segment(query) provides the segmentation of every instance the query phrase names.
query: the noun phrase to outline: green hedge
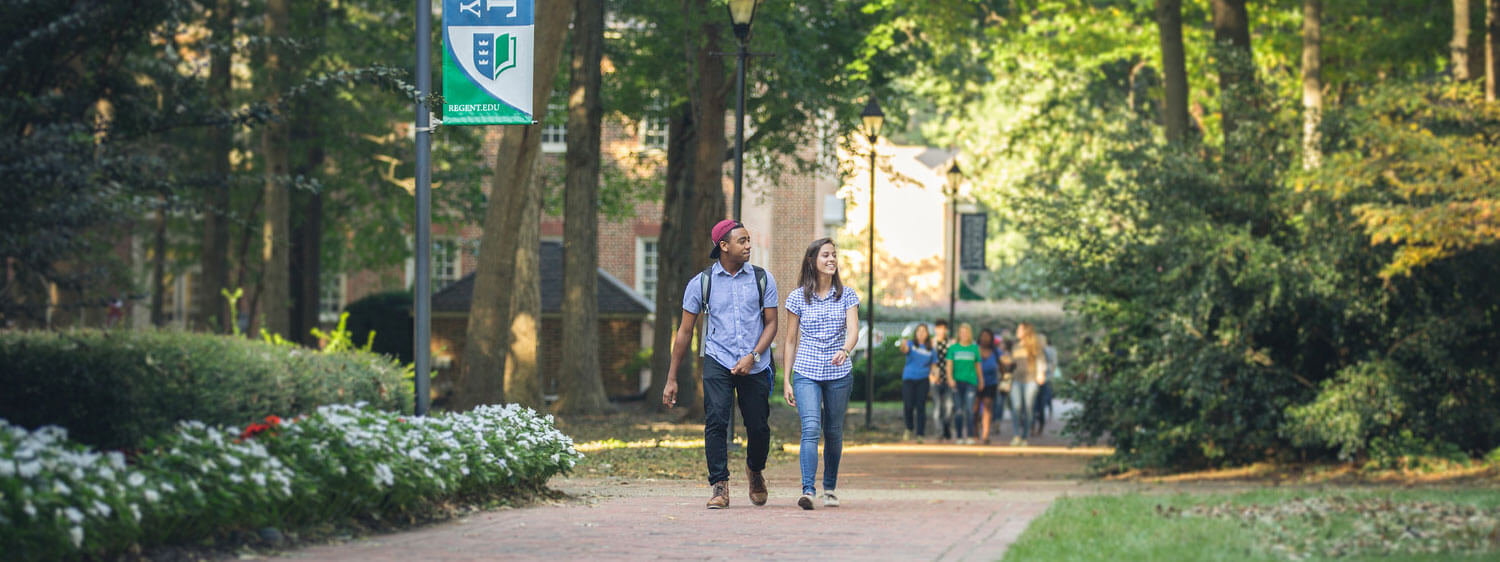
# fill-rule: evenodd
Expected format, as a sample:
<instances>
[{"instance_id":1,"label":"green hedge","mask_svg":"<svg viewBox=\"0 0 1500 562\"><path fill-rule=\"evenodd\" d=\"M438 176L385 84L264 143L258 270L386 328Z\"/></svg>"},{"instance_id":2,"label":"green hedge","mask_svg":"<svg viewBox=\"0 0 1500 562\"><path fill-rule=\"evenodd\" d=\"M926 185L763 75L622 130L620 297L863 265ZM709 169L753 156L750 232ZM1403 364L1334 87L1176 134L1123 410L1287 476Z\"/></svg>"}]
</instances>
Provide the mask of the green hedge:
<instances>
[{"instance_id":1,"label":"green hedge","mask_svg":"<svg viewBox=\"0 0 1500 562\"><path fill-rule=\"evenodd\" d=\"M144 439L170 430L180 420L197 420L214 425L241 426L270 414L285 415L307 412L323 404L364 401L384 410L410 411L411 398L401 365L387 358L364 352L321 353L310 349L273 345L246 339L185 332L80 330L57 332L0 332L0 417L25 428L53 424L67 428L74 439L104 449L136 448Z\"/></svg>"}]
</instances>

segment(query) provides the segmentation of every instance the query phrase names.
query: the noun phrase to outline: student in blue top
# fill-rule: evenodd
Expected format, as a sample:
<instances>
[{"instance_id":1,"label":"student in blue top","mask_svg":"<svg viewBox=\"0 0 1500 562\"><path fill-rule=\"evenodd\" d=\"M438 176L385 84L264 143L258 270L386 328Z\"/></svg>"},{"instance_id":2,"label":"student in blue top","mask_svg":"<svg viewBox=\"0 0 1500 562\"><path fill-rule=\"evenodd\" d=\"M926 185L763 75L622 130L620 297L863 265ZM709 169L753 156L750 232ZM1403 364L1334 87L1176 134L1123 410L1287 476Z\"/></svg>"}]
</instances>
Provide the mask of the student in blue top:
<instances>
[{"instance_id":1,"label":"student in blue top","mask_svg":"<svg viewBox=\"0 0 1500 562\"><path fill-rule=\"evenodd\" d=\"M979 392L975 407L976 435L980 436L983 444L990 445L990 431L999 383L1000 359L1004 352L995 345L996 339L992 329L986 327L980 331L979 342L983 388Z\"/></svg>"},{"instance_id":2,"label":"student in blue top","mask_svg":"<svg viewBox=\"0 0 1500 562\"><path fill-rule=\"evenodd\" d=\"M914 430L917 442L921 443L925 440L926 414L926 401L930 384L929 377L935 356L932 339L927 324L919 324L915 327L912 339L900 341L901 350L906 357L902 375L903 414L906 428L902 440L912 440Z\"/></svg>"},{"instance_id":3,"label":"student in blue top","mask_svg":"<svg viewBox=\"0 0 1500 562\"><path fill-rule=\"evenodd\" d=\"M785 307L789 315L786 353L789 370L785 378L784 397L788 404L797 408L801 423L801 443L799 454L802 493L797 503L804 511L813 509L820 431L824 440L824 507L836 507L840 504L835 492L842 449L842 431L853 381L849 356L858 341L858 297L852 289L843 286L838 274L837 249L831 239L822 238L812 242L805 252L797 288L792 290L786 298Z\"/></svg>"}]
</instances>

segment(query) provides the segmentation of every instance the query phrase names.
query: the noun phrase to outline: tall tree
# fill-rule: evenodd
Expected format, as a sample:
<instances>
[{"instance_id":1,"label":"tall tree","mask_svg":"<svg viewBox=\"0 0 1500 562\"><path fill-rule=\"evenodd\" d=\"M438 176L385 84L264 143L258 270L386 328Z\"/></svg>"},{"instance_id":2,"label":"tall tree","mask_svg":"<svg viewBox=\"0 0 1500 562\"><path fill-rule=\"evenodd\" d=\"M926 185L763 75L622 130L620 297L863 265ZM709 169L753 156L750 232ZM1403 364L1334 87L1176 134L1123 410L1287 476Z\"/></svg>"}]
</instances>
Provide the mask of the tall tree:
<instances>
[{"instance_id":1,"label":"tall tree","mask_svg":"<svg viewBox=\"0 0 1500 562\"><path fill-rule=\"evenodd\" d=\"M289 132L289 124L284 117L271 120L263 129L261 150L264 163L265 189L262 228L262 289L258 300L264 321L262 328L274 334L290 336L291 302L289 241L290 237ZM266 58L264 69L267 85L265 98L275 106L288 87L292 68L288 63L283 40L288 37L290 21L289 0L268 0L265 18Z\"/></svg>"},{"instance_id":2,"label":"tall tree","mask_svg":"<svg viewBox=\"0 0 1500 562\"><path fill-rule=\"evenodd\" d=\"M656 319L653 326L652 382L645 401L649 408L665 410L666 406L653 398L662 394L670 364L673 336L681 319L681 300L686 283L692 274L697 261L687 253L692 246L693 202L695 195L693 188L693 154L697 141L691 104L684 102L671 108L668 120L668 139L663 220L659 239L658 282L655 298ZM679 391L682 396L694 396L697 379L679 376ZM667 248L682 249L666 252Z\"/></svg>"},{"instance_id":3,"label":"tall tree","mask_svg":"<svg viewBox=\"0 0 1500 562\"><path fill-rule=\"evenodd\" d=\"M512 342L513 323L512 304L513 292L536 289L539 282L536 270L518 271L517 254L527 256L528 264L538 250L534 241L528 248L520 238L529 212L532 224L539 228L540 184L533 181L536 160L540 150L540 125L503 127L497 135L497 155L492 175L467 330L463 371L457 377L451 408L460 410L509 400L530 407L542 407L541 387L535 370L535 333L525 342ZM533 89L533 100L548 100L555 79L573 9L572 2L549 2L537 4ZM506 365L514 347L521 353L522 369L507 371ZM535 211L526 211L534 199ZM524 356L529 348L531 361ZM539 320L539 312L529 319Z\"/></svg>"},{"instance_id":4,"label":"tall tree","mask_svg":"<svg viewBox=\"0 0 1500 562\"><path fill-rule=\"evenodd\" d=\"M1497 98L1497 80L1500 80L1500 0L1488 0L1486 12L1485 65L1485 101L1494 102Z\"/></svg>"},{"instance_id":5,"label":"tall tree","mask_svg":"<svg viewBox=\"0 0 1500 562\"><path fill-rule=\"evenodd\" d=\"M1165 85L1165 100L1163 120L1168 141L1174 143L1180 143L1187 138L1189 122L1188 105L1188 86L1182 30L1181 0L1157 0L1155 6Z\"/></svg>"},{"instance_id":6,"label":"tall tree","mask_svg":"<svg viewBox=\"0 0 1500 562\"><path fill-rule=\"evenodd\" d=\"M1475 75L1475 53L1472 48L1473 43L1469 36L1469 29L1473 24L1473 20L1470 16L1470 0L1454 0L1454 39L1449 45L1449 59L1454 67L1454 78L1461 82L1467 81Z\"/></svg>"},{"instance_id":7,"label":"tall tree","mask_svg":"<svg viewBox=\"0 0 1500 562\"><path fill-rule=\"evenodd\" d=\"M1303 129L1303 168L1311 169L1320 165L1322 157L1320 127L1323 108L1321 47L1322 41L1322 0L1304 0L1302 29L1303 35L1302 73Z\"/></svg>"},{"instance_id":8,"label":"tall tree","mask_svg":"<svg viewBox=\"0 0 1500 562\"><path fill-rule=\"evenodd\" d=\"M1224 105L1221 109L1226 151L1232 150L1232 137L1242 117L1239 104L1232 101L1233 94L1237 89L1249 86L1254 77L1254 65L1250 58L1251 46L1246 0L1211 0L1212 18L1217 55L1220 92Z\"/></svg>"},{"instance_id":9,"label":"tall tree","mask_svg":"<svg viewBox=\"0 0 1500 562\"><path fill-rule=\"evenodd\" d=\"M598 218L601 145L600 133L603 110L601 95L605 9L603 0L577 0L574 16L565 162L564 282L562 310L563 338L559 394L554 410L560 413L600 413L609 407L602 382L599 357L600 341L597 292L598 244Z\"/></svg>"},{"instance_id":10,"label":"tall tree","mask_svg":"<svg viewBox=\"0 0 1500 562\"><path fill-rule=\"evenodd\" d=\"M230 161L230 154L233 148L233 130L228 123L210 128L208 145L209 175L203 218L203 243L200 255L200 275L196 285L199 307L194 322L195 328L227 333L234 318L220 292L228 286L229 270L229 255ZM209 97L215 108L225 111L229 110L229 96L232 89L232 65L233 13L235 3L231 0L216 0L210 20L211 41L223 45L210 52L210 71L207 84Z\"/></svg>"},{"instance_id":11,"label":"tall tree","mask_svg":"<svg viewBox=\"0 0 1500 562\"><path fill-rule=\"evenodd\" d=\"M712 10L709 0L685 0L686 20L697 24L698 32L687 41L689 64L695 75L692 92L694 122L697 126L692 188L695 194L692 222L683 224L688 228L687 238L692 243L687 254L697 267L689 266L690 273L704 266L713 244L703 233L709 232L716 223L725 218L727 201L724 192L724 155L728 149L725 118L729 88L724 57L718 55L725 30L722 15ZM701 384L688 388L680 387L679 392L688 399L689 416L696 418L703 413ZM702 346L703 335L700 328L699 342Z\"/></svg>"}]
</instances>

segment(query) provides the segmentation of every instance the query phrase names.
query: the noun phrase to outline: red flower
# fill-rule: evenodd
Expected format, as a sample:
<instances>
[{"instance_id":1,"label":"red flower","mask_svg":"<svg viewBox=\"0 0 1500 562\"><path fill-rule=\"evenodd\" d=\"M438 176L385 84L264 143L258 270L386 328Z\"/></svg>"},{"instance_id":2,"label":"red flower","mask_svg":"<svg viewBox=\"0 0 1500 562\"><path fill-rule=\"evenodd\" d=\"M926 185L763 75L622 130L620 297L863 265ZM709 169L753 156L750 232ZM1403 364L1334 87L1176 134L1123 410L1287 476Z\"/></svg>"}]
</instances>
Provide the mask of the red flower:
<instances>
[{"instance_id":1,"label":"red flower","mask_svg":"<svg viewBox=\"0 0 1500 562\"><path fill-rule=\"evenodd\" d=\"M280 417L273 415L268 415L265 419L270 426L274 426L278 425L283 421Z\"/></svg>"}]
</instances>

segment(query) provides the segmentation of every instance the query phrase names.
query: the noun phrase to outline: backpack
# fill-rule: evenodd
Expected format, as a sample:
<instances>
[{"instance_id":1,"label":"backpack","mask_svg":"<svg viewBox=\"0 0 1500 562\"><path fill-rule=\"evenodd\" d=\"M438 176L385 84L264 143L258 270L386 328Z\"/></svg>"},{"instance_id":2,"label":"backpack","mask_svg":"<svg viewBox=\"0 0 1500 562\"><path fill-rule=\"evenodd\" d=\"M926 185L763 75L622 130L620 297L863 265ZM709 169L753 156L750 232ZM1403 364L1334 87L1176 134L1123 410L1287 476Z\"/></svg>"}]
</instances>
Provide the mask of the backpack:
<instances>
[{"instance_id":1,"label":"backpack","mask_svg":"<svg viewBox=\"0 0 1500 562\"><path fill-rule=\"evenodd\" d=\"M707 338L708 317L710 313L709 301L711 286L711 280L713 276L713 266L711 265L699 274L702 310L700 315L703 320L703 338ZM757 295L758 302L763 297L767 284L767 277L765 271L761 268L746 263L746 266L751 267L754 274L759 291ZM699 344L699 357L703 357L706 349L706 341Z\"/></svg>"}]
</instances>

